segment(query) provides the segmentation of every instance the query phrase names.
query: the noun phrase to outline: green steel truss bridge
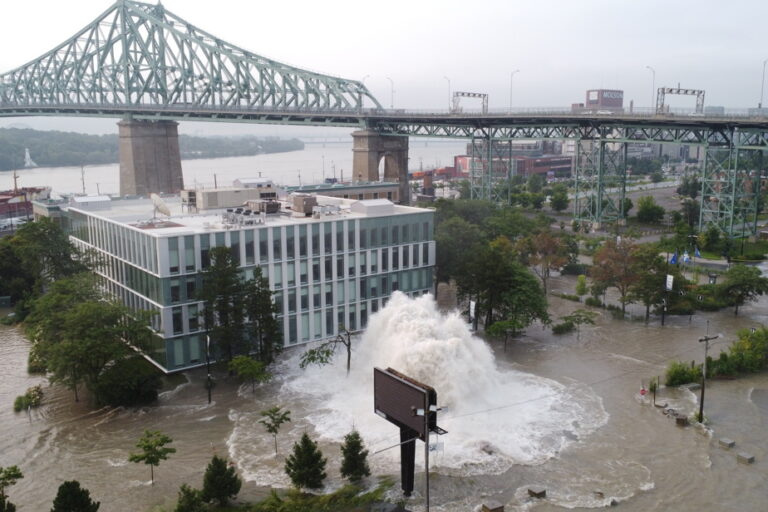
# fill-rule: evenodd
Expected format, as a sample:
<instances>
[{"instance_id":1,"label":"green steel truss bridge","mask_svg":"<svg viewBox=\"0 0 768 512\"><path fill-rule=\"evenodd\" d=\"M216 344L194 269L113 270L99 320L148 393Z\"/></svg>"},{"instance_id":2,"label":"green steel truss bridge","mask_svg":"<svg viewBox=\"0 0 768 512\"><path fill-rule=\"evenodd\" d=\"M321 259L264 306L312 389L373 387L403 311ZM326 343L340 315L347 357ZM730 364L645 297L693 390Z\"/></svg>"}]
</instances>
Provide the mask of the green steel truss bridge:
<instances>
[{"instance_id":1,"label":"green steel truss bridge","mask_svg":"<svg viewBox=\"0 0 768 512\"><path fill-rule=\"evenodd\" d=\"M765 182L763 156L768 147L768 118L743 112L703 117L701 113L574 114L565 108L520 112L429 112L385 110L362 82L316 73L271 60L228 43L196 27L159 5L119 0L76 35L34 61L0 75L0 117L35 116L89 116L149 120L185 120L334 126L373 130L384 138L405 136L456 138L471 140L470 186L474 197L504 202L503 185L514 172L513 158L498 141L555 139L576 141L575 170L577 194L574 203L574 218L597 225L621 220L627 174L627 145L641 143L674 143L702 147L705 161L699 176L702 185L700 226L714 224L731 236L755 234L759 193Z\"/></svg>"}]
</instances>

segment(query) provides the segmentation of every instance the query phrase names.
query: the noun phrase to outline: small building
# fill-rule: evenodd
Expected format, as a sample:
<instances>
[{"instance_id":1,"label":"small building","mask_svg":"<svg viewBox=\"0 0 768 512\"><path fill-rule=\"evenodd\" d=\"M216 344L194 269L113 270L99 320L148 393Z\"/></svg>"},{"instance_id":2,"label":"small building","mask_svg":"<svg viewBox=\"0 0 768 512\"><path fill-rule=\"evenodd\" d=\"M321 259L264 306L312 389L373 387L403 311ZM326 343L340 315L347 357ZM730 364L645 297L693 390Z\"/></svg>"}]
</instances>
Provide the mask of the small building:
<instances>
[{"instance_id":1,"label":"small building","mask_svg":"<svg viewBox=\"0 0 768 512\"><path fill-rule=\"evenodd\" d=\"M300 193L320 195L348 199L368 200L369 199L386 199L395 203L400 202L399 193L399 184L396 182L362 182L342 183L336 182L311 185L294 186L290 186L285 189L289 193Z\"/></svg>"},{"instance_id":2,"label":"small building","mask_svg":"<svg viewBox=\"0 0 768 512\"><path fill-rule=\"evenodd\" d=\"M242 272L248 279L258 267L267 278L279 311L277 317L286 347L337 336L341 324L353 332L366 328L369 316L385 305L391 294L398 289L413 297L431 291L435 259L434 214L432 210L394 204L386 198L356 200L318 195L311 199L280 201L278 210L270 214L237 208L212 208L191 213L179 196L163 199L171 214L158 219L151 199L115 199L91 208L95 202L83 201L39 207L41 216L47 211L67 216L71 241L80 249L96 252L104 263L96 270L106 290L132 309L155 312L150 323L157 336L147 358L167 373L205 364L205 335L198 317L205 305L196 298L203 281L201 272L210 266L210 250L215 247L229 246ZM295 203L311 209L298 215L294 210Z\"/></svg>"}]
</instances>

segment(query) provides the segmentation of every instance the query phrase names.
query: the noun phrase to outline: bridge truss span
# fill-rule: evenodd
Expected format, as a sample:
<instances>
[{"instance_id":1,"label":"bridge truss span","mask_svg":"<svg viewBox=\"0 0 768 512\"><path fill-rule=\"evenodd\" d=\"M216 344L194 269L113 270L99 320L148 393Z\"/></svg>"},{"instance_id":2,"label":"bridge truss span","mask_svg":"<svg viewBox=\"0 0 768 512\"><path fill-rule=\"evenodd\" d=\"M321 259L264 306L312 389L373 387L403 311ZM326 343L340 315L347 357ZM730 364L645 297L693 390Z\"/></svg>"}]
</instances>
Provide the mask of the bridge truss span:
<instances>
[{"instance_id":1,"label":"bridge truss span","mask_svg":"<svg viewBox=\"0 0 768 512\"><path fill-rule=\"evenodd\" d=\"M362 83L299 69L260 56L226 42L196 27L165 9L161 4L154 5L126 0L119 0L95 20L70 39L34 61L0 76L0 108L22 114L26 111L65 113L68 105L117 105L121 114L130 114L136 106L151 105L158 111L170 106L193 108L299 109L321 111L362 109L365 101L377 108L382 107Z\"/></svg>"}]
</instances>

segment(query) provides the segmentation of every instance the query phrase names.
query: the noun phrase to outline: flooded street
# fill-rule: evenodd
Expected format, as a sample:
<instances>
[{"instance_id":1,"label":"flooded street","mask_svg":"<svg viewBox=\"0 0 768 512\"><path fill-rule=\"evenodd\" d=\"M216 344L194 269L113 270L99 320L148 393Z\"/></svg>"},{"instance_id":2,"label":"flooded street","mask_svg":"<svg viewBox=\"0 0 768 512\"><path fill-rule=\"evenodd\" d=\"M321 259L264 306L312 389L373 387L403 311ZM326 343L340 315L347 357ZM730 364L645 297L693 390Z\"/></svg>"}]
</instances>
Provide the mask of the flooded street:
<instances>
[{"instance_id":1,"label":"flooded street","mask_svg":"<svg viewBox=\"0 0 768 512\"><path fill-rule=\"evenodd\" d=\"M77 478L108 511L136 511L173 503L182 482L201 487L203 470L213 453L228 455L248 482L241 495L259 497L265 486L289 486L281 466L291 446L306 431L319 440L328 461L327 491L340 486L338 438L355 424L372 452L397 443L397 430L376 416L363 381L385 351L406 374L431 365L439 402L452 401L437 422L449 431L431 458L431 494L434 511L467 511L488 500L500 501L510 510L554 510L602 507L616 501L623 510L765 510L768 449L763 438L768 418L768 374L709 383L706 393L705 411L712 433L692 427L681 428L639 394L642 383L664 372L669 359L701 360L703 349L697 339L706 333L706 319L710 320L710 333L725 335L710 350L714 356L734 338L737 329L765 324L766 300L742 308L737 318L730 310L691 317L668 317L666 327L635 321L618 321L602 310L596 326L584 326L580 335L553 336L548 328L530 327L526 335L509 343L505 353L502 342L491 343L496 368L481 365L486 349L474 346L453 320L435 317L424 303L402 303L399 307L417 312L410 321L435 326L450 345L429 345L414 358L386 345L375 349L366 337L353 354L353 372L347 381L342 367L297 369L297 352L286 354L275 380L251 393L250 387L220 379L209 406L203 385L204 373L196 370L170 384L156 407L90 410L85 403L75 403L71 392L45 384L45 405L29 414L12 412L13 398L46 379L25 374L28 343L16 328L0 326L0 466L18 464L26 477L10 489L11 500L23 510L47 510L61 481ZM148 467L126 462L144 429L159 429L172 437L177 452L155 470L156 484L150 486ZM257 422L260 411L276 404L290 409L292 420L278 435L279 457L275 457L271 438ZM698 398L688 390L661 390L656 401L693 414ZM397 474L397 449L370 456L374 475ZM416 492L407 507L422 511L423 449L417 445ZM409 313L385 310L370 319L375 330ZM552 296L550 302L555 319L580 306ZM552 279L555 291L573 292L573 278ZM547 489L547 499L533 502L528 497L528 487ZM735 455L742 450L756 456L753 465L738 464ZM466 397L464 388L488 385L484 396ZM719 437L733 438L737 447L728 451L717 446ZM429 336L414 328L414 336Z\"/></svg>"}]
</instances>

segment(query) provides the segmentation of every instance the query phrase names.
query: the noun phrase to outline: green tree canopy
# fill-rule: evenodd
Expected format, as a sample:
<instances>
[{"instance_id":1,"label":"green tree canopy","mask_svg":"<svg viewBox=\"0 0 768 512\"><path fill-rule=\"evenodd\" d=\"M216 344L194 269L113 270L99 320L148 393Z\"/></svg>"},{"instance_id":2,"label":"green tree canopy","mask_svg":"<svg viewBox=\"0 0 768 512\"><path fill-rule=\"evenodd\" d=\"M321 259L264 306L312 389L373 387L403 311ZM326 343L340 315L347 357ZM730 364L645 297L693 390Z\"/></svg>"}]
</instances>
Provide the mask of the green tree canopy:
<instances>
[{"instance_id":1,"label":"green tree canopy","mask_svg":"<svg viewBox=\"0 0 768 512\"><path fill-rule=\"evenodd\" d=\"M61 484L58 489L57 494L53 502L53 507L50 512L98 512L101 503L93 501L90 496L90 492L86 489L81 487L78 481L74 480L72 481L66 481Z\"/></svg>"},{"instance_id":2,"label":"green tree canopy","mask_svg":"<svg viewBox=\"0 0 768 512\"><path fill-rule=\"evenodd\" d=\"M323 486L323 482L326 477L325 468L327 459L322 456L322 453L315 442L310 439L308 435L304 433L300 441L294 444L293 453L287 457L285 465L285 470L294 485L300 489L318 489Z\"/></svg>"},{"instance_id":3,"label":"green tree canopy","mask_svg":"<svg viewBox=\"0 0 768 512\"><path fill-rule=\"evenodd\" d=\"M23 474L18 467L18 466L14 465L12 466L4 467L0 466L0 498L7 498L7 489L11 486L16 484L18 480L23 479Z\"/></svg>"},{"instance_id":4,"label":"green tree canopy","mask_svg":"<svg viewBox=\"0 0 768 512\"><path fill-rule=\"evenodd\" d=\"M637 220L643 223L656 224L660 223L663 219L665 212L664 208L658 205L652 196L643 196L638 200L637 215Z\"/></svg>"},{"instance_id":5,"label":"green tree canopy","mask_svg":"<svg viewBox=\"0 0 768 512\"><path fill-rule=\"evenodd\" d=\"M154 483L154 476L153 469L163 460L167 460L169 455L176 452L176 448L166 447L174 441L168 436L158 431L145 430L143 435L139 440L136 446L142 452L129 455L129 462L142 463L150 465L151 471L151 482Z\"/></svg>"},{"instance_id":6,"label":"green tree canopy","mask_svg":"<svg viewBox=\"0 0 768 512\"><path fill-rule=\"evenodd\" d=\"M291 421L290 416L290 411L284 411L278 406L274 406L269 409L260 412L262 418L258 420L273 437L274 441L275 454L277 457L277 442L276 438L282 424Z\"/></svg>"},{"instance_id":7,"label":"green tree canopy","mask_svg":"<svg viewBox=\"0 0 768 512\"><path fill-rule=\"evenodd\" d=\"M242 483L242 481L237 474L234 466L228 464L227 459L214 455L207 467L204 476L204 482L202 492L202 498L207 502L216 501L222 507L226 506L229 500L233 498L239 493Z\"/></svg>"},{"instance_id":8,"label":"green tree canopy","mask_svg":"<svg viewBox=\"0 0 768 512\"><path fill-rule=\"evenodd\" d=\"M353 483L358 483L365 477L370 476L370 469L367 460L368 450L364 449L364 445L360 434L355 429L344 437L344 443L341 447L342 456L341 473L342 476L349 479Z\"/></svg>"},{"instance_id":9,"label":"green tree canopy","mask_svg":"<svg viewBox=\"0 0 768 512\"><path fill-rule=\"evenodd\" d=\"M619 291L623 314L627 304L633 302L634 298L629 292L638 279L635 264L635 252L636 246L631 239L624 238L619 241L615 239L610 239L594 254L591 276L595 284L600 288L614 287Z\"/></svg>"},{"instance_id":10,"label":"green tree canopy","mask_svg":"<svg viewBox=\"0 0 768 512\"><path fill-rule=\"evenodd\" d=\"M759 268L737 264L732 266L725 274L725 281L721 288L721 293L731 304L735 306L734 315L738 315L738 308L746 303L757 300L757 297L762 295L768 291L768 278L763 277Z\"/></svg>"},{"instance_id":11,"label":"green tree canopy","mask_svg":"<svg viewBox=\"0 0 768 512\"><path fill-rule=\"evenodd\" d=\"M229 364L229 370L235 372L241 379L252 382L252 392L255 392L255 386L256 382L262 383L267 381L271 378L271 374L267 371L263 362L254 359L248 356L242 355L235 356Z\"/></svg>"}]
</instances>

